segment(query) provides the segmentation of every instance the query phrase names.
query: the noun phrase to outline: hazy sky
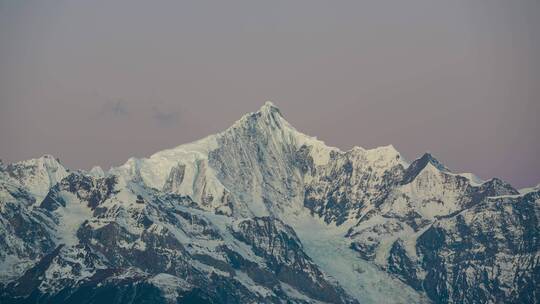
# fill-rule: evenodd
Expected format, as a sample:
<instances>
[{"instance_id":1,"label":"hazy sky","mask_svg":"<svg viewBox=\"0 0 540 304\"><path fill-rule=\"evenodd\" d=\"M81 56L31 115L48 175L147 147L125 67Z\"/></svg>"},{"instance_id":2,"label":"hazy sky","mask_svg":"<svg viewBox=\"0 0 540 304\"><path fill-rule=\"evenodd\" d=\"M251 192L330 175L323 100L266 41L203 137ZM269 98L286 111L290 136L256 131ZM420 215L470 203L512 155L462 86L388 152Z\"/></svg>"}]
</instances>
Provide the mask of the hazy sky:
<instances>
[{"instance_id":1,"label":"hazy sky","mask_svg":"<svg viewBox=\"0 0 540 304\"><path fill-rule=\"evenodd\" d=\"M226 128L245 113L257 110L267 100L272 100L281 110L287 120L298 129L345 150L355 145L369 148L392 143L409 161L429 150L454 171L472 171L483 178L498 176L518 186L535 185L540 182L540 125L540 0L454 0L290 1L0 1L0 158L8 162L37 157L46 153L56 155L67 167L88 169L94 165L106 167L121 164L131 156L147 156L159 150L191 141Z\"/></svg>"}]
</instances>

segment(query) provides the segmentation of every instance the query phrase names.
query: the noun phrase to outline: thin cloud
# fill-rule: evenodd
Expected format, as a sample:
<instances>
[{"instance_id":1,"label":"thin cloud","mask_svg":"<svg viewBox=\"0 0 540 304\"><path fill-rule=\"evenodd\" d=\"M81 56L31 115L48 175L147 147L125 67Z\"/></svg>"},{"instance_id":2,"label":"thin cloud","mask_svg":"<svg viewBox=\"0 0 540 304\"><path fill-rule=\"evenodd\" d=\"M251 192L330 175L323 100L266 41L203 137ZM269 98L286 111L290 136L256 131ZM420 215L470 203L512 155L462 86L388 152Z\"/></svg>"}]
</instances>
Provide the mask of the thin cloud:
<instances>
[{"instance_id":1,"label":"thin cloud","mask_svg":"<svg viewBox=\"0 0 540 304\"><path fill-rule=\"evenodd\" d=\"M129 114L129 109L127 103L123 100L117 100L113 101L105 102L98 113L97 117L103 117L110 116L117 117L128 116Z\"/></svg>"},{"instance_id":2,"label":"thin cloud","mask_svg":"<svg viewBox=\"0 0 540 304\"><path fill-rule=\"evenodd\" d=\"M152 117L158 124L159 125L163 127L168 127L179 124L180 119L180 111L177 110L173 111L171 110L165 111L161 109L157 106L153 106L152 109Z\"/></svg>"}]
</instances>

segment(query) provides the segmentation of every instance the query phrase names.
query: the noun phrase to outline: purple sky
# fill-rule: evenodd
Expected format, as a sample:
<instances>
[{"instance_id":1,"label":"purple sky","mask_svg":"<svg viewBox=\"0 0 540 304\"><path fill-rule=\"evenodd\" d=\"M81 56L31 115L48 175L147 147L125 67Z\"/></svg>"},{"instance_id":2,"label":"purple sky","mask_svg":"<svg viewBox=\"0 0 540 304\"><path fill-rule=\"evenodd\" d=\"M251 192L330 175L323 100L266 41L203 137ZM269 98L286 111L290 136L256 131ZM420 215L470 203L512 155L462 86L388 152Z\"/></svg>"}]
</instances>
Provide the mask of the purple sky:
<instances>
[{"instance_id":1,"label":"purple sky","mask_svg":"<svg viewBox=\"0 0 540 304\"><path fill-rule=\"evenodd\" d=\"M119 165L132 156L143 156L223 130L245 113L256 110L267 100L272 100L281 110L287 120L298 129L343 149L356 145L368 148L391 143L410 160L429 150L452 170L474 173L483 178L498 176L519 187L540 183L540 126L540 0L480 0L264 1L0 1L0 158L9 162L52 153L70 168Z\"/></svg>"}]
</instances>

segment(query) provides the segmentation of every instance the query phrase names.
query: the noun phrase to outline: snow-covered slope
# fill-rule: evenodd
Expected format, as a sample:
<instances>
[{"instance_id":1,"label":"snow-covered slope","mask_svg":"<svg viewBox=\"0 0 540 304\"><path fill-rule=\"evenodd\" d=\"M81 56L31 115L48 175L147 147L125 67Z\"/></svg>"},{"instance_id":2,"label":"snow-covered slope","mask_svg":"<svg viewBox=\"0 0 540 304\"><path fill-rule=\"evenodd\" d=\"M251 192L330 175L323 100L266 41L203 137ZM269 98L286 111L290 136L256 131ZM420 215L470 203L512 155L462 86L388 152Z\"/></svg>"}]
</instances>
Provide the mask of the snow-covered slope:
<instances>
[{"instance_id":1,"label":"snow-covered slope","mask_svg":"<svg viewBox=\"0 0 540 304\"><path fill-rule=\"evenodd\" d=\"M94 304L114 296L120 302L149 302L278 303L355 303L486 302L538 300L538 237L538 209L537 188L522 194L500 179L482 181L471 174L454 173L428 153L408 165L393 145L366 150L358 147L342 152L298 131L289 124L275 105L268 101L259 111L247 114L226 130L189 144L158 152L147 158L131 158L124 164L105 172L98 166L89 171L70 172L50 156L0 167L0 296L0 301L19 299L32 303L79 303L83 298ZM476 246L477 242L490 246L488 252ZM464 261L473 268L462 268Z\"/></svg>"},{"instance_id":2,"label":"snow-covered slope","mask_svg":"<svg viewBox=\"0 0 540 304\"><path fill-rule=\"evenodd\" d=\"M47 193L50 187L52 187L68 174L67 170L63 167L57 159L50 155L45 155L39 158L23 161L7 165L4 170L9 176L17 181L31 193L39 198L43 198Z\"/></svg>"}]
</instances>

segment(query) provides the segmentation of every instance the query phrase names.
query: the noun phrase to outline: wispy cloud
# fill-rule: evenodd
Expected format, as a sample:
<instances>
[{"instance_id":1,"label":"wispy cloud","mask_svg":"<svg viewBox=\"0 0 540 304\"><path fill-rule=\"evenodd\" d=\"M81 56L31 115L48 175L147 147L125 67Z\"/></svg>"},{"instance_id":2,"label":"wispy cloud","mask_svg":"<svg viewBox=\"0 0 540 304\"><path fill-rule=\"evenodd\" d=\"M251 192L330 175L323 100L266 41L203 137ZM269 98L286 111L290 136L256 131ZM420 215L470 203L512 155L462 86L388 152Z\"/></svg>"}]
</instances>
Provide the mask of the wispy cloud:
<instances>
[{"instance_id":1,"label":"wispy cloud","mask_svg":"<svg viewBox=\"0 0 540 304\"><path fill-rule=\"evenodd\" d=\"M99 117L108 116L119 117L124 116L128 116L129 114L129 109L127 104L128 103L123 100L119 99L117 100L111 101L104 103L97 115Z\"/></svg>"},{"instance_id":2,"label":"wispy cloud","mask_svg":"<svg viewBox=\"0 0 540 304\"><path fill-rule=\"evenodd\" d=\"M121 118L128 119L126 118L136 119L140 122L144 122L144 121L153 123L160 127L171 127L179 125L182 111L175 105L168 105L161 102L147 102L143 104L129 103L122 99L116 99L116 100L103 103L95 115L94 119L116 120Z\"/></svg>"},{"instance_id":3,"label":"wispy cloud","mask_svg":"<svg viewBox=\"0 0 540 304\"><path fill-rule=\"evenodd\" d=\"M164 127L168 127L179 124L180 119L180 111L178 110L166 110L166 111L155 105L153 106L152 107L152 117L160 126Z\"/></svg>"}]
</instances>

